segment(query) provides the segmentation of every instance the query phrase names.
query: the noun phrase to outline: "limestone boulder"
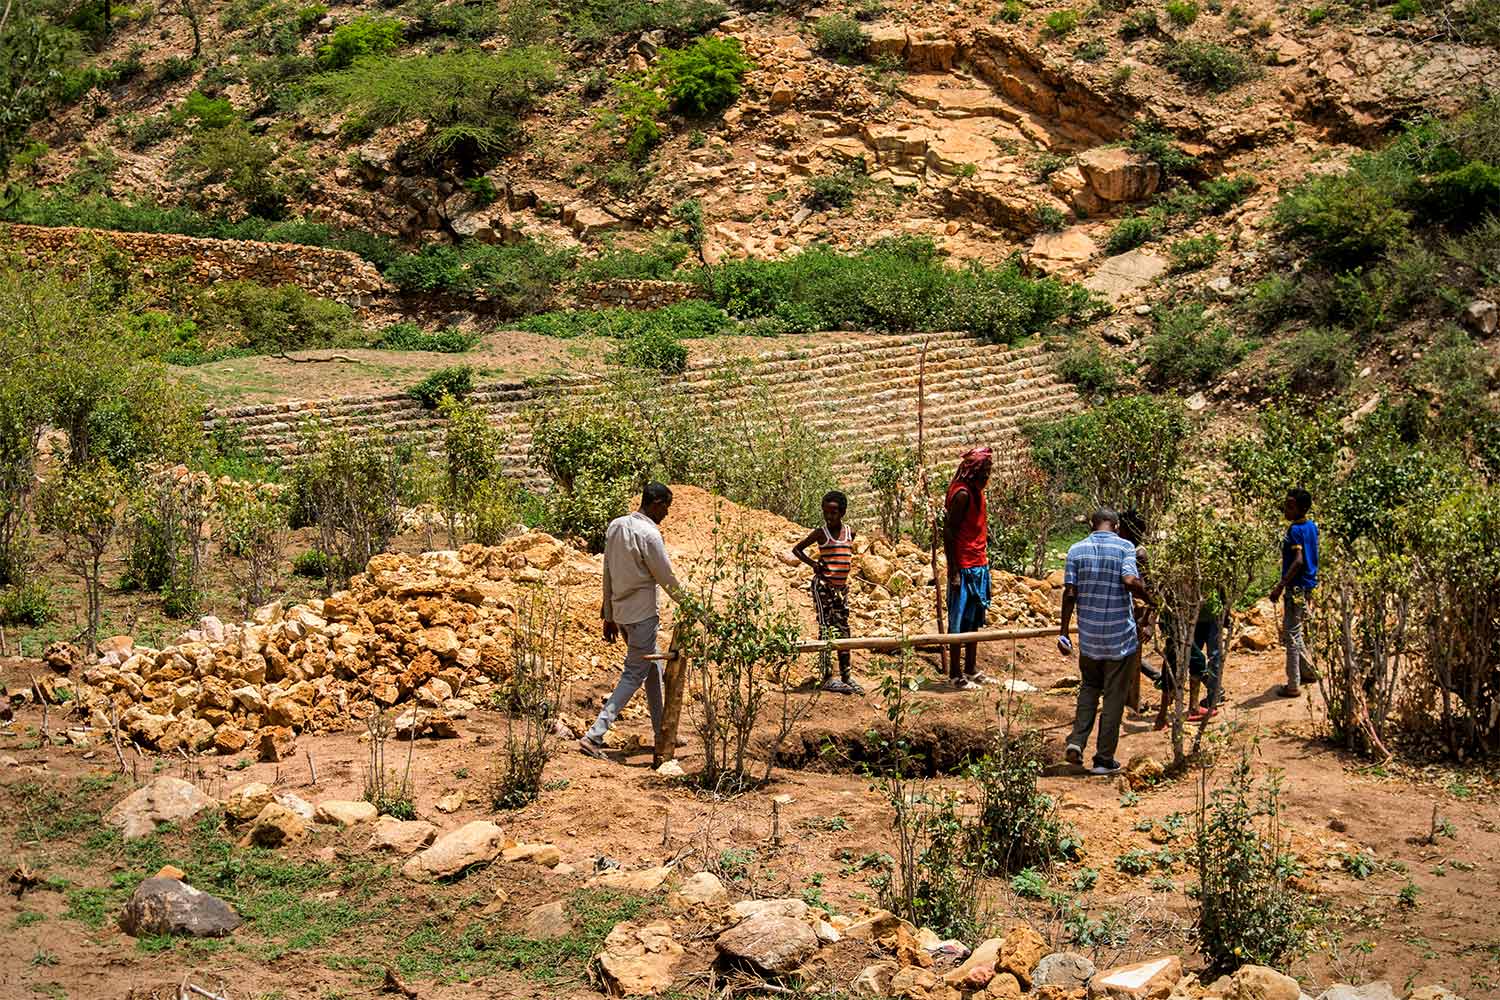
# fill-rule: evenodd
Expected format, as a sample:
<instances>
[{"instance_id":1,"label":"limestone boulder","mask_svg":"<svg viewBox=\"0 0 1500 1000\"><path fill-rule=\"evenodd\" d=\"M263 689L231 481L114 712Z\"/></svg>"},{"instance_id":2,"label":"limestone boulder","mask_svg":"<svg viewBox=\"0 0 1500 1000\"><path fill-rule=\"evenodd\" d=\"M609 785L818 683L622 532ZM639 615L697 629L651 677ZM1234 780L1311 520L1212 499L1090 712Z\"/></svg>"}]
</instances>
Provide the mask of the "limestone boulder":
<instances>
[{"instance_id":1,"label":"limestone boulder","mask_svg":"<svg viewBox=\"0 0 1500 1000\"><path fill-rule=\"evenodd\" d=\"M1078 170L1094 193L1103 201L1117 203L1138 201L1155 193L1161 182L1161 170L1157 164L1123 147L1098 147L1084 152L1078 156Z\"/></svg>"},{"instance_id":2,"label":"limestone boulder","mask_svg":"<svg viewBox=\"0 0 1500 1000\"><path fill-rule=\"evenodd\" d=\"M500 827L488 821L474 821L439 837L430 847L410 859L403 868L403 875L414 881L428 881L455 876L476 865L488 863L499 857L504 845L504 834Z\"/></svg>"},{"instance_id":3,"label":"limestone boulder","mask_svg":"<svg viewBox=\"0 0 1500 1000\"><path fill-rule=\"evenodd\" d=\"M887 961L874 964L863 968L852 984L852 992L857 996L876 998L885 998L891 995L892 980L900 968L896 963Z\"/></svg>"},{"instance_id":4,"label":"limestone boulder","mask_svg":"<svg viewBox=\"0 0 1500 1000\"><path fill-rule=\"evenodd\" d=\"M538 941L547 941L565 937L574 930L574 924L564 901L560 900L534 907L526 916L522 929L527 938Z\"/></svg>"},{"instance_id":5,"label":"limestone boulder","mask_svg":"<svg viewBox=\"0 0 1500 1000\"><path fill-rule=\"evenodd\" d=\"M170 776L161 776L133 792L110 809L105 815L105 822L121 830L124 840L133 840L150 836L158 826L168 823L181 823L216 805L216 801L204 793L190 782Z\"/></svg>"},{"instance_id":6,"label":"limestone boulder","mask_svg":"<svg viewBox=\"0 0 1500 1000\"><path fill-rule=\"evenodd\" d=\"M1096 974L1089 984L1088 996L1092 1000L1165 1000L1182 977L1181 959L1176 956L1166 956L1115 968Z\"/></svg>"},{"instance_id":7,"label":"limestone boulder","mask_svg":"<svg viewBox=\"0 0 1500 1000\"><path fill-rule=\"evenodd\" d=\"M1400 995L1395 992L1390 983L1383 981L1375 981L1361 986L1355 986L1347 984L1335 984L1319 995L1318 1000L1401 1000Z\"/></svg>"},{"instance_id":8,"label":"limestone boulder","mask_svg":"<svg viewBox=\"0 0 1500 1000\"><path fill-rule=\"evenodd\" d=\"M245 822L253 820L272 799L272 792L268 785L261 782L251 782L235 788L228 793L223 804L224 813L234 821Z\"/></svg>"},{"instance_id":9,"label":"limestone boulder","mask_svg":"<svg viewBox=\"0 0 1500 1000\"><path fill-rule=\"evenodd\" d=\"M716 948L721 959L731 964L746 966L764 975L779 976L790 974L802 965L819 947L818 939L807 921L772 912L762 912L748 917L721 934L716 941Z\"/></svg>"},{"instance_id":10,"label":"limestone boulder","mask_svg":"<svg viewBox=\"0 0 1500 1000\"><path fill-rule=\"evenodd\" d=\"M718 905L728 901L728 892L720 879L710 872L699 872L683 882L675 895L678 900L689 905Z\"/></svg>"},{"instance_id":11,"label":"limestone boulder","mask_svg":"<svg viewBox=\"0 0 1500 1000\"><path fill-rule=\"evenodd\" d=\"M378 814L376 807L371 803L363 801L339 800L326 800L317 804L315 814L315 822L347 827L362 823L374 822Z\"/></svg>"},{"instance_id":12,"label":"limestone boulder","mask_svg":"<svg viewBox=\"0 0 1500 1000\"><path fill-rule=\"evenodd\" d=\"M674 977L674 971L685 951L673 937L671 924L665 920L642 925L629 922L616 925L605 939L603 949L596 959L602 985L611 996L647 996L662 993L670 987Z\"/></svg>"},{"instance_id":13,"label":"limestone boulder","mask_svg":"<svg viewBox=\"0 0 1500 1000\"><path fill-rule=\"evenodd\" d=\"M171 935L200 937L224 937L244 922L230 905L219 898L190 886L176 878L159 876L146 879L139 885L126 904L120 918L120 926L134 937Z\"/></svg>"},{"instance_id":14,"label":"limestone boulder","mask_svg":"<svg viewBox=\"0 0 1500 1000\"><path fill-rule=\"evenodd\" d=\"M1086 956L1076 952L1056 952L1043 957L1032 971L1032 982L1034 987L1049 986L1070 989L1087 986L1096 971L1094 963Z\"/></svg>"},{"instance_id":15,"label":"limestone boulder","mask_svg":"<svg viewBox=\"0 0 1500 1000\"><path fill-rule=\"evenodd\" d=\"M273 849L282 847L302 840L307 834L304 818L280 802L272 801L257 815L243 839L245 845Z\"/></svg>"},{"instance_id":16,"label":"limestone boulder","mask_svg":"<svg viewBox=\"0 0 1500 1000\"><path fill-rule=\"evenodd\" d=\"M649 892L660 888L672 871L671 866L658 866L650 868L634 870L612 869L594 876L588 880L588 885L637 892Z\"/></svg>"}]
</instances>

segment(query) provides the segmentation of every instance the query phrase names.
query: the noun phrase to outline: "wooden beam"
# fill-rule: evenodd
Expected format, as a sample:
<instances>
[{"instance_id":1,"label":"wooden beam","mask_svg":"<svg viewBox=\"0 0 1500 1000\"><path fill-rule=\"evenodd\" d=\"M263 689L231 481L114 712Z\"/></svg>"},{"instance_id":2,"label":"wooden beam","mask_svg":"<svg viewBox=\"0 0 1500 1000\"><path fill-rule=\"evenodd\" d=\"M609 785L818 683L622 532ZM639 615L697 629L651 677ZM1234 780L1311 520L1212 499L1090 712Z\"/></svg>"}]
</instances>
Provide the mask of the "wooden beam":
<instances>
[{"instance_id":1,"label":"wooden beam","mask_svg":"<svg viewBox=\"0 0 1500 1000\"><path fill-rule=\"evenodd\" d=\"M987 642L1056 636L1060 633L1056 627L996 629L961 633L924 634L905 636L874 636L822 641L805 641L794 646L794 653L813 653L825 651L858 650L890 651L904 648L937 645L951 646L976 642ZM650 661L667 661L677 657L676 651L665 654L655 654L644 657Z\"/></svg>"}]
</instances>

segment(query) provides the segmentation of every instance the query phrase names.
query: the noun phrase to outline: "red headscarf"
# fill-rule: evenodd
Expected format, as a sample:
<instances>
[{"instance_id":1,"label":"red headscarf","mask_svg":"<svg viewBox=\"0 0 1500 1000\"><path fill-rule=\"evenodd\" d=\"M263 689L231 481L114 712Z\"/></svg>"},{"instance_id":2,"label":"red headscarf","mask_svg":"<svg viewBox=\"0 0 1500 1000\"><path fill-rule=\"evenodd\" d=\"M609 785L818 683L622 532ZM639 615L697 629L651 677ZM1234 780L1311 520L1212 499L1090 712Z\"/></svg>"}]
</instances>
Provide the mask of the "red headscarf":
<instances>
[{"instance_id":1,"label":"red headscarf","mask_svg":"<svg viewBox=\"0 0 1500 1000\"><path fill-rule=\"evenodd\" d=\"M993 460L992 450L986 446L979 446L968 451L963 455L954 479L962 481L971 481L977 479L985 469L992 466Z\"/></svg>"}]
</instances>

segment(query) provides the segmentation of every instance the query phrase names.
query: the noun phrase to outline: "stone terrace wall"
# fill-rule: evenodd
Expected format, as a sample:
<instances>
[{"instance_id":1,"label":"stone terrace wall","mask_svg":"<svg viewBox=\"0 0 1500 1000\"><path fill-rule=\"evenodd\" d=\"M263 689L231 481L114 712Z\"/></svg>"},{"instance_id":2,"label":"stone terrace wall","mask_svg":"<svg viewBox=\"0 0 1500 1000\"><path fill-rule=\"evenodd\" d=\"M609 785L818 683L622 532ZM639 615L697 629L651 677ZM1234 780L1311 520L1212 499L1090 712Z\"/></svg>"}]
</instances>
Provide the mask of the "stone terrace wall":
<instances>
[{"instance_id":1,"label":"stone terrace wall","mask_svg":"<svg viewBox=\"0 0 1500 1000\"><path fill-rule=\"evenodd\" d=\"M861 511L868 513L868 457L883 446L912 446L916 440L918 363L924 336L880 336L841 342L829 350L773 351L750 360L743 373L771 390L785 412L799 414L836 449L835 473ZM1038 345L1014 349L951 333L931 336L927 358L925 434L929 456L943 476L964 448L981 442L994 446L1001 465L1016 454L1020 422L1070 412L1080 404L1072 388L1056 379L1050 360ZM405 395L392 394L238 407L209 413L208 424L231 432L250 450L274 459L296 452L298 426L309 417L356 435L378 431L434 450L442 446L443 420ZM542 393L559 392L579 399L603 391L599 379L566 376L544 387L518 383L484 386L469 397L509 434L506 468L534 489L545 490L549 482L529 457L530 435L520 413ZM708 412L734 394L750 391L741 379L737 387L720 378L720 363L699 361L675 381L677 389L701 399Z\"/></svg>"},{"instance_id":2,"label":"stone terrace wall","mask_svg":"<svg viewBox=\"0 0 1500 1000\"><path fill-rule=\"evenodd\" d=\"M192 282L204 285L223 280L246 279L266 285L295 284L309 293L359 307L390 290L372 264L349 252L309 246L190 237L172 234L136 233L66 227L42 227L19 224L0 224L0 251L15 250L30 264L66 265L81 261L100 241L126 254L143 267L185 258L193 262Z\"/></svg>"},{"instance_id":3,"label":"stone terrace wall","mask_svg":"<svg viewBox=\"0 0 1500 1000\"><path fill-rule=\"evenodd\" d=\"M638 279L613 279L587 283L580 288L573 298L578 308L605 308L614 307L644 310L654 309L701 297L699 289L693 284L685 282Z\"/></svg>"}]
</instances>

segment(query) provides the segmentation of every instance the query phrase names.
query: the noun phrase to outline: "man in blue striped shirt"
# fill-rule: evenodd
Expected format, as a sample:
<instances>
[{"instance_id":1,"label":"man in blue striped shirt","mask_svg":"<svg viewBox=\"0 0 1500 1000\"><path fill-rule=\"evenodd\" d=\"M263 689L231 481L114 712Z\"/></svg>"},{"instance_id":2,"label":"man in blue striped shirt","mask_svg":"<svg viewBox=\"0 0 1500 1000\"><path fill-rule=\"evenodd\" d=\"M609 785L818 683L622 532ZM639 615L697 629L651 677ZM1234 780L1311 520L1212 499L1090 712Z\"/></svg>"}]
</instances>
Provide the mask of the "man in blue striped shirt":
<instances>
[{"instance_id":1,"label":"man in blue striped shirt","mask_svg":"<svg viewBox=\"0 0 1500 1000\"><path fill-rule=\"evenodd\" d=\"M1073 728L1064 753L1069 763L1082 764L1084 750L1098 714L1099 729L1091 774L1110 775L1122 769L1115 755L1129 689L1131 658L1139 646L1131 595L1147 598L1135 558L1135 546L1115 533L1120 517L1112 510L1101 508L1091 516L1092 534L1070 547L1066 560L1060 636L1067 637L1075 607L1078 615L1078 648L1081 679Z\"/></svg>"}]
</instances>

